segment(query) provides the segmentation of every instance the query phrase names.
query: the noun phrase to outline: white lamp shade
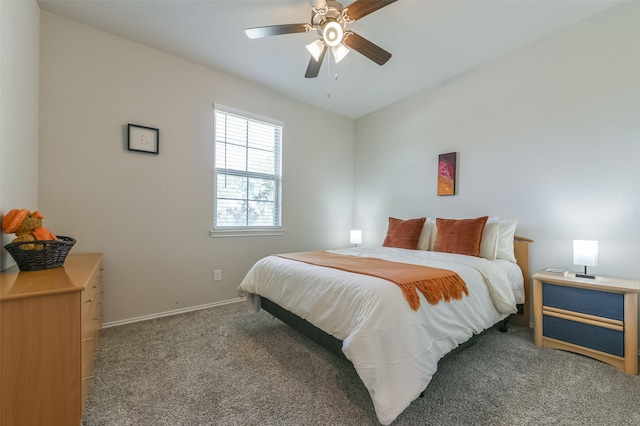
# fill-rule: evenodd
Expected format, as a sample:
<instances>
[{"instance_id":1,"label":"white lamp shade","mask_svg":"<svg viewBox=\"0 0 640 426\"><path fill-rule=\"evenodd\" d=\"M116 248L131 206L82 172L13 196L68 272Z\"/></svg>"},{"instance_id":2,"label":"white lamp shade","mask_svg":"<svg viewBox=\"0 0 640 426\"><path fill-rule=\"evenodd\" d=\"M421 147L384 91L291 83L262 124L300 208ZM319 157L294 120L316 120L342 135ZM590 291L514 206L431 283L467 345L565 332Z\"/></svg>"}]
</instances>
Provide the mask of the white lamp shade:
<instances>
[{"instance_id":1,"label":"white lamp shade","mask_svg":"<svg viewBox=\"0 0 640 426\"><path fill-rule=\"evenodd\" d=\"M324 45L321 40L317 40L307 45L306 44L306 48L314 59L318 61L321 55L324 48Z\"/></svg>"},{"instance_id":2,"label":"white lamp shade","mask_svg":"<svg viewBox=\"0 0 640 426\"><path fill-rule=\"evenodd\" d=\"M362 242L362 231L360 230L351 230L350 233L350 243L353 244L361 244Z\"/></svg>"},{"instance_id":3,"label":"white lamp shade","mask_svg":"<svg viewBox=\"0 0 640 426\"><path fill-rule=\"evenodd\" d=\"M333 47L332 48L332 52L334 56L335 61L336 65L338 63L347 56L347 54L351 51L342 43L338 45Z\"/></svg>"},{"instance_id":4,"label":"white lamp shade","mask_svg":"<svg viewBox=\"0 0 640 426\"><path fill-rule=\"evenodd\" d=\"M323 38L326 44L331 47L336 46L342 42L343 38L343 30L341 26L336 21L331 21L326 24L323 29Z\"/></svg>"},{"instance_id":5,"label":"white lamp shade","mask_svg":"<svg viewBox=\"0 0 640 426\"><path fill-rule=\"evenodd\" d=\"M597 266L598 262L598 241L588 240L573 240L573 262L575 265L592 266Z\"/></svg>"}]
</instances>

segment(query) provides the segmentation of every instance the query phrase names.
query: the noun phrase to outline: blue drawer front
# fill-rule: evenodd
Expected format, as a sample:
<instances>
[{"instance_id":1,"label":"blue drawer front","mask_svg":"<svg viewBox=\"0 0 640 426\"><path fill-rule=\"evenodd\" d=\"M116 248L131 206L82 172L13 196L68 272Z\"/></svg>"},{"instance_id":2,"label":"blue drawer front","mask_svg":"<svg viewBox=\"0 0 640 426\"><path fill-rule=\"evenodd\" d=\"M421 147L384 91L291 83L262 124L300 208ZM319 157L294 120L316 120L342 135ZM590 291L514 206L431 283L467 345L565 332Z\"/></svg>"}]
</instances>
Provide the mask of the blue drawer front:
<instances>
[{"instance_id":1,"label":"blue drawer front","mask_svg":"<svg viewBox=\"0 0 640 426\"><path fill-rule=\"evenodd\" d=\"M543 305L546 306L612 319L623 321L624 317L624 298L623 294L605 292L579 288L543 283Z\"/></svg>"},{"instance_id":2,"label":"blue drawer front","mask_svg":"<svg viewBox=\"0 0 640 426\"><path fill-rule=\"evenodd\" d=\"M543 335L552 338L607 353L623 357L624 355L624 332L554 317L545 315L543 317Z\"/></svg>"}]
</instances>

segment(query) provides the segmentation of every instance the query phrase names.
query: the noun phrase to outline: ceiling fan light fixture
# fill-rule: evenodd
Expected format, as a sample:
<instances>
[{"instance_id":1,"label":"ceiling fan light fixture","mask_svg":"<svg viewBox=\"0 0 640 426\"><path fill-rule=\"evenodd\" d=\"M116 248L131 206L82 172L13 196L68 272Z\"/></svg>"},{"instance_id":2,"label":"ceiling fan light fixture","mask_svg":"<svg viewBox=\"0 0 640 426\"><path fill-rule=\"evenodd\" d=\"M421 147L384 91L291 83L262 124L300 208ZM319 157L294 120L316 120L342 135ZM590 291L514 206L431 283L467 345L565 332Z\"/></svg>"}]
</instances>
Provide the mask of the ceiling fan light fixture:
<instances>
[{"instance_id":1,"label":"ceiling fan light fixture","mask_svg":"<svg viewBox=\"0 0 640 426\"><path fill-rule=\"evenodd\" d=\"M338 45L333 47L332 46L332 51L334 58L336 64L340 62L341 60L345 58L350 51L351 50L344 45L342 43Z\"/></svg>"},{"instance_id":2,"label":"ceiling fan light fixture","mask_svg":"<svg viewBox=\"0 0 640 426\"><path fill-rule=\"evenodd\" d=\"M306 48L312 57L317 61L318 61L321 55L324 48L324 45L321 40L317 40L307 45L306 44Z\"/></svg>"},{"instance_id":3,"label":"ceiling fan light fixture","mask_svg":"<svg viewBox=\"0 0 640 426\"><path fill-rule=\"evenodd\" d=\"M325 42L328 46L333 47L338 45L342 42L343 38L343 30L342 26L338 23L334 21L329 21L323 28L323 38Z\"/></svg>"},{"instance_id":4,"label":"ceiling fan light fixture","mask_svg":"<svg viewBox=\"0 0 640 426\"><path fill-rule=\"evenodd\" d=\"M350 24L378 10L396 2L398 0L350 0L347 8L340 3L343 0L311 0L311 18L309 23L295 23L246 28L245 32L249 38L256 39L287 34L304 33L313 33L319 38L305 47L311 55L304 78L316 78L329 47L335 64L344 59L350 50L354 50L379 65L383 65L392 57L390 53L348 28Z\"/></svg>"}]
</instances>

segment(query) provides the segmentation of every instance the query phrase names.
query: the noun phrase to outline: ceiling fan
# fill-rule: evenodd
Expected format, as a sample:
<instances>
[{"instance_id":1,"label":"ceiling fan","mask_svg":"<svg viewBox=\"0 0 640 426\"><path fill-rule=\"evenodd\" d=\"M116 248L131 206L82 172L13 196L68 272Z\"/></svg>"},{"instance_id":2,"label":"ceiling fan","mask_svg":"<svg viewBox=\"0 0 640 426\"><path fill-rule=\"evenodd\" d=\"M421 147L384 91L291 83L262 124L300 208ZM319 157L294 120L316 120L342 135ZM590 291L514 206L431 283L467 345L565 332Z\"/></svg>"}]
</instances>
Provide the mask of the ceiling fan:
<instances>
[{"instance_id":1,"label":"ceiling fan","mask_svg":"<svg viewBox=\"0 0 640 426\"><path fill-rule=\"evenodd\" d=\"M321 38L306 46L312 57L307 68L305 78L313 78L317 77L327 50L330 47L336 63L340 62L349 52L351 48L380 65L384 64L391 58L391 54L373 43L347 28L349 24L398 0L357 0L346 7L336 1L328 0L312 0L311 23L288 24L246 28L245 32L249 38L254 39L293 33L316 32Z\"/></svg>"}]
</instances>

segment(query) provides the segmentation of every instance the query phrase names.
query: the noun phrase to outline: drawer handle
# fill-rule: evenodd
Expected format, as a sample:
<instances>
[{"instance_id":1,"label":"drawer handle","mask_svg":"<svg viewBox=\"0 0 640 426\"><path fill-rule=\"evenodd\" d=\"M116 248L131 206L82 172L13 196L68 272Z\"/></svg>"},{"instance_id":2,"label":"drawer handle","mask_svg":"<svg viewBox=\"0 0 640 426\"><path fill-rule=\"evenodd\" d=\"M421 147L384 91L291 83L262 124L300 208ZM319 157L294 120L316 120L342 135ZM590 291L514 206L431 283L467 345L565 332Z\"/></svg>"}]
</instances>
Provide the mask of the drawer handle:
<instances>
[{"instance_id":1,"label":"drawer handle","mask_svg":"<svg viewBox=\"0 0 640 426\"><path fill-rule=\"evenodd\" d=\"M83 380L89 380L93 379L93 375L83 378Z\"/></svg>"},{"instance_id":2,"label":"drawer handle","mask_svg":"<svg viewBox=\"0 0 640 426\"><path fill-rule=\"evenodd\" d=\"M83 339L83 342L88 342L94 340L94 339L93 337L89 337L91 338Z\"/></svg>"},{"instance_id":3,"label":"drawer handle","mask_svg":"<svg viewBox=\"0 0 640 426\"><path fill-rule=\"evenodd\" d=\"M90 288L95 289L99 287L100 286L96 285L94 285Z\"/></svg>"},{"instance_id":4,"label":"drawer handle","mask_svg":"<svg viewBox=\"0 0 640 426\"><path fill-rule=\"evenodd\" d=\"M85 303L90 303L94 302L94 299L92 298L87 300L86 299Z\"/></svg>"},{"instance_id":5,"label":"drawer handle","mask_svg":"<svg viewBox=\"0 0 640 426\"><path fill-rule=\"evenodd\" d=\"M96 321L97 321L101 318L98 317L95 317L91 320Z\"/></svg>"},{"instance_id":6,"label":"drawer handle","mask_svg":"<svg viewBox=\"0 0 640 426\"><path fill-rule=\"evenodd\" d=\"M608 322L604 321L600 321L589 318L585 318L581 316L577 315L569 315L562 312L557 312L552 309L547 309L543 308L543 315L545 315L575 322L583 323L595 326L614 330L619 331L624 331L624 323L620 324L615 324Z\"/></svg>"}]
</instances>

